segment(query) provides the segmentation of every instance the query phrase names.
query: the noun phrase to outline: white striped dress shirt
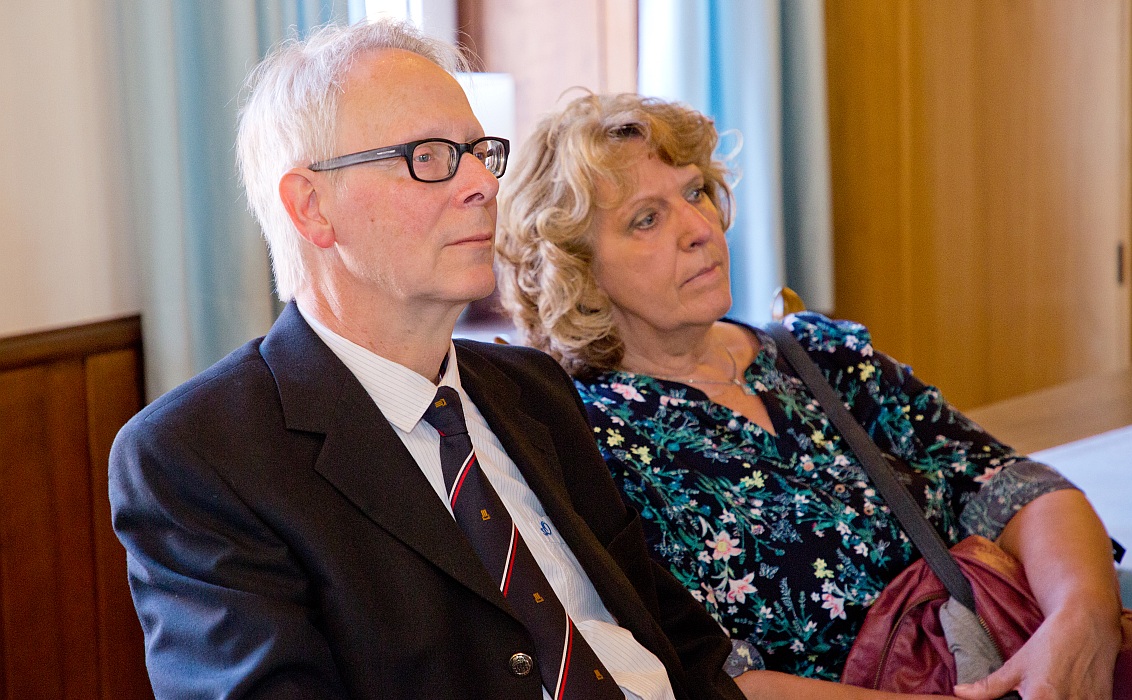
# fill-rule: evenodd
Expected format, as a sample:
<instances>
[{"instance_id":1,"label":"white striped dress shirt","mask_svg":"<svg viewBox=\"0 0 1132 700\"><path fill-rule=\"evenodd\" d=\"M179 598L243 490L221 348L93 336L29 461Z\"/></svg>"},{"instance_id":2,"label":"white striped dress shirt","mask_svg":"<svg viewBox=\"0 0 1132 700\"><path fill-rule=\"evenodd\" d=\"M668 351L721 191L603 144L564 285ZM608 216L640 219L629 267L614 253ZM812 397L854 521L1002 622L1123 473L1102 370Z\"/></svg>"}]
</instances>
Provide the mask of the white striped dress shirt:
<instances>
[{"instance_id":1,"label":"white striped dress shirt","mask_svg":"<svg viewBox=\"0 0 1132 700\"><path fill-rule=\"evenodd\" d=\"M658 658L635 640L630 632L618 626L567 545L563 542L538 500L474 403L461 387L454 345L450 345L448 367L440 384L452 387L460 394L469 434L482 470L499 495L535 559L576 626L630 700L673 700L674 696L666 671ZM298 307L305 320L361 383L398 435L450 513L440 460L438 433L422 417L436 394L437 385L414 371L382 357L334 333ZM544 688L544 699L550 697Z\"/></svg>"}]
</instances>

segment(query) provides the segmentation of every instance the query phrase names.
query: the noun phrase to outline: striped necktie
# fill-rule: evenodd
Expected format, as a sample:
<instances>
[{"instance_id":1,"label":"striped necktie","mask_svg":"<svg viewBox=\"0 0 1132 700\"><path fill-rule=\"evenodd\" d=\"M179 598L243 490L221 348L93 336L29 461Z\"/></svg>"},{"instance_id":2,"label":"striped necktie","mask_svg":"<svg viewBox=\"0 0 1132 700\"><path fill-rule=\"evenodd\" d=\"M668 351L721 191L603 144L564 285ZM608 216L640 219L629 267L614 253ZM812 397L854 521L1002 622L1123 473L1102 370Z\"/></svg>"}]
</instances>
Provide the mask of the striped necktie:
<instances>
[{"instance_id":1,"label":"striped necktie","mask_svg":"<svg viewBox=\"0 0 1132 700\"><path fill-rule=\"evenodd\" d=\"M423 418L440 433L440 456L449 501L455 518L489 573L495 577L505 598L534 641L538 669L544 686L554 700L624 700L624 694L574 625L524 541L499 497L481 470L468 434L458 393L451 387L441 386ZM512 671L523 676L530 671L530 662L518 653L512 660Z\"/></svg>"}]
</instances>

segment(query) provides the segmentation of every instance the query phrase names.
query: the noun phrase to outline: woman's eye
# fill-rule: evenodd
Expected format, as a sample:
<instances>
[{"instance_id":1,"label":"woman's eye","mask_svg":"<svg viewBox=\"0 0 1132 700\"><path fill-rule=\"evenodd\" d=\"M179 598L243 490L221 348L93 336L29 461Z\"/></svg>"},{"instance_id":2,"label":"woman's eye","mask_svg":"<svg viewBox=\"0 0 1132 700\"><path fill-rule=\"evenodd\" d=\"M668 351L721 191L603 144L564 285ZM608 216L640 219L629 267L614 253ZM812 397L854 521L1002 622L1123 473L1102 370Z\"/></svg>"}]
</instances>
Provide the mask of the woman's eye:
<instances>
[{"instance_id":1,"label":"woman's eye","mask_svg":"<svg viewBox=\"0 0 1132 700\"><path fill-rule=\"evenodd\" d=\"M655 213L649 213L638 218L633 222L633 227L637 229L648 229L652 227L656 224L657 217Z\"/></svg>"},{"instance_id":2,"label":"woman's eye","mask_svg":"<svg viewBox=\"0 0 1132 700\"><path fill-rule=\"evenodd\" d=\"M696 203L706 197L706 186L699 186L688 193L688 202Z\"/></svg>"}]
</instances>

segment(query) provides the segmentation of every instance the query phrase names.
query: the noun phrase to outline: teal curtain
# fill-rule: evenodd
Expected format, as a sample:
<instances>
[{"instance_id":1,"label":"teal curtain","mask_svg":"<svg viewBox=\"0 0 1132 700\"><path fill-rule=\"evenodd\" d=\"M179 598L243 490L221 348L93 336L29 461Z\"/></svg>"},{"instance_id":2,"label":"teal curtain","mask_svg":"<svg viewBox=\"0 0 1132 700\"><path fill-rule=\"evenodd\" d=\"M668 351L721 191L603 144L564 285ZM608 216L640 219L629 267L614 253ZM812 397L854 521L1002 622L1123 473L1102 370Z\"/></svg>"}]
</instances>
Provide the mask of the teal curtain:
<instances>
[{"instance_id":1,"label":"teal curtain","mask_svg":"<svg viewBox=\"0 0 1132 700\"><path fill-rule=\"evenodd\" d=\"M639 92L684 102L712 117L723 136L719 150L741 174L735 189L736 215L729 236L732 258L733 317L752 322L767 321L774 290L785 282L796 289L811 308L829 310L833 305L828 148L826 120L823 14L821 0L639 0Z\"/></svg>"},{"instance_id":2,"label":"teal curtain","mask_svg":"<svg viewBox=\"0 0 1132 700\"><path fill-rule=\"evenodd\" d=\"M140 280L146 384L151 399L196 374L245 341L266 332L277 313L266 248L245 203L235 167L234 148L237 115L246 74L277 41L294 33L302 34L318 24L361 18L365 0L238 0L153 2L149 0L120 0L116 4L123 114L129 178L120 185L129 189L134 247Z\"/></svg>"},{"instance_id":3,"label":"teal curtain","mask_svg":"<svg viewBox=\"0 0 1132 700\"><path fill-rule=\"evenodd\" d=\"M826 312L834 312L834 271L826 69L824 5L822 0L781 0L780 18L782 69L783 206L785 281L800 294L810 308Z\"/></svg>"}]
</instances>

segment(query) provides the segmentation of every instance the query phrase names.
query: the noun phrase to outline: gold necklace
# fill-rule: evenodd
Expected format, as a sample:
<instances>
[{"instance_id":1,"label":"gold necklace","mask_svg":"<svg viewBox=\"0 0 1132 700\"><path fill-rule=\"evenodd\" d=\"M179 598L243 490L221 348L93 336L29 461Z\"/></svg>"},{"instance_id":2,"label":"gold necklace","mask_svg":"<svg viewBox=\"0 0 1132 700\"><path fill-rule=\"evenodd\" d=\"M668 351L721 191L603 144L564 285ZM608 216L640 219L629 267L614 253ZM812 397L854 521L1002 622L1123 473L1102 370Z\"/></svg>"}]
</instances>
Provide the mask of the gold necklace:
<instances>
[{"instance_id":1,"label":"gold necklace","mask_svg":"<svg viewBox=\"0 0 1132 700\"><path fill-rule=\"evenodd\" d=\"M725 344L724 349L729 359L731 366L731 377L728 379L707 379L688 377L673 377L654 374L649 375L657 379L688 384L725 385L729 384L737 386L745 393L749 395L755 394L745 383L739 379L739 372L737 363L728 346Z\"/></svg>"}]
</instances>

